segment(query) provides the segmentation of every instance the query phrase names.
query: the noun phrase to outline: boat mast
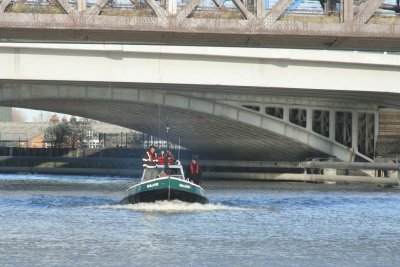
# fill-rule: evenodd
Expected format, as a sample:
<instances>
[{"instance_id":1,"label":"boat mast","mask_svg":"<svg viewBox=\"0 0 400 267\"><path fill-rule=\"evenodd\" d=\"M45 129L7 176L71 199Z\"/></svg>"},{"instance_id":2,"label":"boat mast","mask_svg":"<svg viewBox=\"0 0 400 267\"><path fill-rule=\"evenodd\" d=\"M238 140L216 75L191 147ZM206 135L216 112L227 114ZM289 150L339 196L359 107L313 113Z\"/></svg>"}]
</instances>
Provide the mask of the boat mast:
<instances>
[{"instance_id":1,"label":"boat mast","mask_svg":"<svg viewBox=\"0 0 400 267\"><path fill-rule=\"evenodd\" d=\"M179 136L178 143L178 159L180 162L180 138Z\"/></svg>"},{"instance_id":2,"label":"boat mast","mask_svg":"<svg viewBox=\"0 0 400 267\"><path fill-rule=\"evenodd\" d=\"M168 116L167 119L166 133L167 137L166 135L167 139L166 137L167 141L166 139L167 143L167 151L169 148L169 131L170 127L169 129Z\"/></svg>"}]
</instances>

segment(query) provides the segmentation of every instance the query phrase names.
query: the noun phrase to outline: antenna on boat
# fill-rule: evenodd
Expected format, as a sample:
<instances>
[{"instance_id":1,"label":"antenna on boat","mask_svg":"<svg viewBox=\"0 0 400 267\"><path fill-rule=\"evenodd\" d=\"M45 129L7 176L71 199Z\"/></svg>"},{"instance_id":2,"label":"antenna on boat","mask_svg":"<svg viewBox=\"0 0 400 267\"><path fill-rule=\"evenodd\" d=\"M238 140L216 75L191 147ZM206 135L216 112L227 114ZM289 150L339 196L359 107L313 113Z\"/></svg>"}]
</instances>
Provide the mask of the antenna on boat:
<instances>
[{"instance_id":1,"label":"antenna on boat","mask_svg":"<svg viewBox=\"0 0 400 267\"><path fill-rule=\"evenodd\" d=\"M178 159L180 162L180 147L181 149L180 144L180 138L179 136L178 143Z\"/></svg>"},{"instance_id":2,"label":"antenna on boat","mask_svg":"<svg viewBox=\"0 0 400 267\"><path fill-rule=\"evenodd\" d=\"M158 106L158 146L160 149L161 145L160 147L161 131L161 108L159 104Z\"/></svg>"},{"instance_id":3,"label":"antenna on boat","mask_svg":"<svg viewBox=\"0 0 400 267\"><path fill-rule=\"evenodd\" d=\"M167 143L167 151L169 148L169 129L170 129L168 121L168 117L166 118L167 120L166 133L167 141L166 139Z\"/></svg>"}]
</instances>

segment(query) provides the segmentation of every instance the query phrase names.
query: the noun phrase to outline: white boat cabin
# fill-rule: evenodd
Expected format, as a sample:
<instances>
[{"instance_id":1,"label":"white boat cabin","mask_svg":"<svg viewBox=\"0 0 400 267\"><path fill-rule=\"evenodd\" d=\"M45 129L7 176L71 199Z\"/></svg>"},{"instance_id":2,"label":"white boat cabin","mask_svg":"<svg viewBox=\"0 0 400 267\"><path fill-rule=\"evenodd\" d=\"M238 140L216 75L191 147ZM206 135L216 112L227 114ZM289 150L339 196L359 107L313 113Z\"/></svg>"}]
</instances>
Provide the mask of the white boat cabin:
<instances>
[{"instance_id":1,"label":"white boat cabin","mask_svg":"<svg viewBox=\"0 0 400 267\"><path fill-rule=\"evenodd\" d=\"M168 165L168 168L165 168L165 165L157 165L158 167L156 168L157 174L156 172L156 177L151 178L153 179L169 177L171 177L185 180L185 177L182 165L180 164L177 164L173 165ZM144 169L141 179L141 182L144 181L144 176L145 178L146 172L150 169Z\"/></svg>"}]
</instances>

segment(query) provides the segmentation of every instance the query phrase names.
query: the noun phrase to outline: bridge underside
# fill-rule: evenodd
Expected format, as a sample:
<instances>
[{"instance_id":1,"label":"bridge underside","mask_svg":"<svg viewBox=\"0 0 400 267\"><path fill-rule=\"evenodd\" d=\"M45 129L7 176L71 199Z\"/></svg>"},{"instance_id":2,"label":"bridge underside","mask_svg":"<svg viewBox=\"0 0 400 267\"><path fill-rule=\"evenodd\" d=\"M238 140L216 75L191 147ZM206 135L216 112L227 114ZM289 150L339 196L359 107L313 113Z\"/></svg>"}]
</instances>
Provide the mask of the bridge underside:
<instances>
[{"instance_id":1,"label":"bridge underside","mask_svg":"<svg viewBox=\"0 0 400 267\"><path fill-rule=\"evenodd\" d=\"M247 124L229 121L225 119L170 107L160 107L156 105L109 101L87 100L67 100L44 99L40 100L16 101L1 102L2 105L14 106L35 109L41 109L87 117L123 126L156 136L161 132L161 137L165 139L166 117L170 128L170 141L177 143L179 137L182 145L201 155L209 158L218 159L276 160L281 161L302 160L308 157L326 157L327 155L299 142Z\"/></svg>"},{"instance_id":2,"label":"bridge underside","mask_svg":"<svg viewBox=\"0 0 400 267\"><path fill-rule=\"evenodd\" d=\"M183 145L200 153L207 153L215 158L224 158L276 160L303 160L307 157L331 155L345 161L352 160L357 156L368 160L373 159L378 132L379 106L399 107L399 96L396 77L398 73L398 56L390 54L351 52L267 49L152 46L45 44L12 44L2 44L0 56L0 105L57 111L96 119L124 126L157 136L166 127L163 123L168 116L172 128L171 139L176 143L180 137Z\"/></svg>"},{"instance_id":3,"label":"bridge underside","mask_svg":"<svg viewBox=\"0 0 400 267\"><path fill-rule=\"evenodd\" d=\"M354 122L359 120L359 114L374 114L377 110L376 101L382 98L382 104L386 106L398 106L398 96L389 97L383 94L370 93L360 94L345 92L325 91L323 96L316 97L314 90L286 89L258 89L255 95L251 88L239 87L208 86L203 88L197 85L141 84L103 84L99 83L83 84L67 82L55 85L50 82L16 81L1 81L0 86L0 105L45 110L81 116L115 124L143 132L164 139L167 120L170 127L170 140L175 143L180 139L182 145L208 158L221 159L284 161L299 161L312 157L326 157L332 154L343 160L354 160L358 148L373 154L374 139L374 129L366 134L372 140L362 148L353 140L353 145L345 140L354 138L352 132L351 115ZM344 140L339 140L342 144L336 143L338 133L335 124L335 115L337 111L350 113L349 129L343 123ZM265 113L267 106L274 107L283 107L285 115L281 119ZM315 118L315 114L323 115L319 111L325 112L326 118ZM293 114L292 109L298 114L290 119L288 113ZM319 123L319 129L313 127L314 123ZM300 114L304 107L304 113Z\"/></svg>"}]
</instances>

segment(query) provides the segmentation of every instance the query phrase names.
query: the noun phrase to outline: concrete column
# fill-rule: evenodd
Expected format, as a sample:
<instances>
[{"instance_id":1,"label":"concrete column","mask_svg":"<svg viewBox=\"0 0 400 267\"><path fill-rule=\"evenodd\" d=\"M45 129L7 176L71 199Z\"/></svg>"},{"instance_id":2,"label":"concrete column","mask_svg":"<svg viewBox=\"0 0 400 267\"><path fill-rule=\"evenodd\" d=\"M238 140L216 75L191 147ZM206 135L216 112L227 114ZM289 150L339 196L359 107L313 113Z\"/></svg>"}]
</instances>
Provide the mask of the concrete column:
<instances>
[{"instance_id":1,"label":"concrete column","mask_svg":"<svg viewBox=\"0 0 400 267\"><path fill-rule=\"evenodd\" d=\"M344 22L344 23L353 21L354 17L354 9L353 11L354 4L354 0L341 0L341 14L342 22Z\"/></svg>"},{"instance_id":2,"label":"concrete column","mask_svg":"<svg viewBox=\"0 0 400 267\"><path fill-rule=\"evenodd\" d=\"M359 132L358 125L358 113L357 111L353 111L352 114L352 147L354 151L354 152L358 151L358 130Z\"/></svg>"},{"instance_id":3,"label":"concrete column","mask_svg":"<svg viewBox=\"0 0 400 267\"><path fill-rule=\"evenodd\" d=\"M313 111L312 108L306 108L306 129L311 132L312 132L313 115Z\"/></svg>"},{"instance_id":4,"label":"concrete column","mask_svg":"<svg viewBox=\"0 0 400 267\"><path fill-rule=\"evenodd\" d=\"M379 133L379 110L378 112L374 112L374 150L376 153L376 146Z\"/></svg>"},{"instance_id":5,"label":"concrete column","mask_svg":"<svg viewBox=\"0 0 400 267\"><path fill-rule=\"evenodd\" d=\"M256 5L256 14L257 18L263 18L265 15L265 7L264 2L265 4L264 0L255 0L254 4Z\"/></svg>"},{"instance_id":6,"label":"concrete column","mask_svg":"<svg viewBox=\"0 0 400 267\"><path fill-rule=\"evenodd\" d=\"M331 141L335 141L335 137L336 123L336 111L332 110L329 110L329 138Z\"/></svg>"},{"instance_id":7,"label":"concrete column","mask_svg":"<svg viewBox=\"0 0 400 267\"><path fill-rule=\"evenodd\" d=\"M283 108L283 118L284 122L289 123L289 107L285 106Z\"/></svg>"}]
</instances>

